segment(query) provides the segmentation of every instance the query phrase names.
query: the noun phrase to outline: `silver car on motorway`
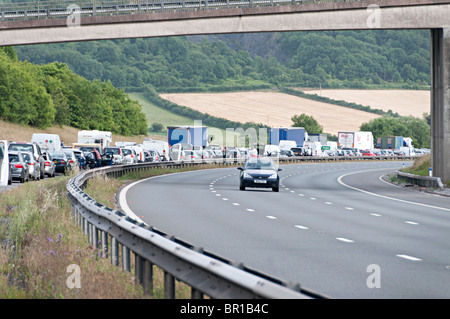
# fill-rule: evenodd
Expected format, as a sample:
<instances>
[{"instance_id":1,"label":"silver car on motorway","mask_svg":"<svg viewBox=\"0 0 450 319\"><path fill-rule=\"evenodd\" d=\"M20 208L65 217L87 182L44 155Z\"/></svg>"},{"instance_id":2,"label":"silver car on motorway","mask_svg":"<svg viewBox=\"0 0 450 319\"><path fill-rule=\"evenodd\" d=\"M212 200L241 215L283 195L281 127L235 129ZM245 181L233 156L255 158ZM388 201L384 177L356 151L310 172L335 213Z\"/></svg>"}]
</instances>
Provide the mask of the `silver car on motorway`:
<instances>
[{"instance_id":1,"label":"silver car on motorway","mask_svg":"<svg viewBox=\"0 0 450 319\"><path fill-rule=\"evenodd\" d=\"M22 152L18 151L9 151L9 155L8 153L9 159L12 179L17 180L17 179L22 183L27 182L29 179L29 171L27 163L23 157Z\"/></svg>"},{"instance_id":2,"label":"silver car on motorway","mask_svg":"<svg viewBox=\"0 0 450 319\"><path fill-rule=\"evenodd\" d=\"M40 169L39 162L36 161L32 153L30 152L22 152L24 158L26 162L29 169L29 177L34 180L40 180Z\"/></svg>"},{"instance_id":3,"label":"silver car on motorway","mask_svg":"<svg viewBox=\"0 0 450 319\"><path fill-rule=\"evenodd\" d=\"M45 171L45 175L49 176L50 177L54 177L55 175L56 168L54 167L56 166L52 158L50 153L46 152L43 152L44 163Z\"/></svg>"}]
</instances>

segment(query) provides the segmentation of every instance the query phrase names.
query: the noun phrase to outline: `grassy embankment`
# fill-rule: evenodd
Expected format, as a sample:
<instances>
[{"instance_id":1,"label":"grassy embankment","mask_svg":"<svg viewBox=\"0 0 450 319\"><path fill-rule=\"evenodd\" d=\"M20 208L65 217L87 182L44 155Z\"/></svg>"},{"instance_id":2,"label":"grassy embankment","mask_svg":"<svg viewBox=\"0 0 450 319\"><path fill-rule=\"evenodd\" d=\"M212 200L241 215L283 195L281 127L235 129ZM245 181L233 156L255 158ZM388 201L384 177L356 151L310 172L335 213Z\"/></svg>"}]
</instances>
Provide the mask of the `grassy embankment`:
<instances>
[{"instance_id":1,"label":"grassy embankment","mask_svg":"<svg viewBox=\"0 0 450 319\"><path fill-rule=\"evenodd\" d=\"M429 174L429 169L431 166L431 154L427 154L427 155L422 156L415 159L413 166L406 168L403 170L404 172L422 176L428 176ZM441 181L447 186L445 187L450 187L450 180L448 181Z\"/></svg>"},{"instance_id":2,"label":"grassy embankment","mask_svg":"<svg viewBox=\"0 0 450 319\"><path fill-rule=\"evenodd\" d=\"M141 286L135 284L134 269L134 259L132 255L131 272L123 272L120 267L112 266L109 258L102 256L100 251L91 245L71 216L70 205L66 195L66 184L69 177L59 177L38 182L30 182L0 195L0 239L1 243L0 256L0 298L52 299L56 298L75 299L94 299L163 298L163 271L154 265L154 287L152 295L145 294ZM121 186L132 179L143 177L142 173L137 175L128 175L119 180L99 176L89 183L85 191L98 201L114 209L114 195ZM66 268L73 264L80 266L81 288L70 289L66 284L70 274ZM176 288L177 298L190 298L190 289L185 285L177 281ZM145 176L173 172L179 170L158 170L148 172Z\"/></svg>"}]
</instances>

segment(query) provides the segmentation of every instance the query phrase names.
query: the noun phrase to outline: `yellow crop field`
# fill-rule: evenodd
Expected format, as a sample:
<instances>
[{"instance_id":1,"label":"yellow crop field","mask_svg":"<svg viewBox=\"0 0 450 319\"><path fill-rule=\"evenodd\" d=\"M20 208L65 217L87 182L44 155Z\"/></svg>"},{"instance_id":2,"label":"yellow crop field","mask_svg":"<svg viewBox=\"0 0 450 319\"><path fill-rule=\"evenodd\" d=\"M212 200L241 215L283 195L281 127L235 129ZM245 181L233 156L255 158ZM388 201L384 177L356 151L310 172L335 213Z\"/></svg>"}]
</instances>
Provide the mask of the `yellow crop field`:
<instances>
[{"instance_id":1,"label":"yellow crop field","mask_svg":"<svg viewBox=\"0 0 450 319\"><path fill-rule=\"evenodd\" d=\"M233 92L231 93L188 93L160 94L161 97L179 105L188 107L204 113L234 121L243 122L252 122L259 123L273 127L289 127L293 124L291 120L292 116L304 113L314 117L324 128L324 132L337 135L338 131L358 131L360 125L373 119L379 117L379 115L326 103L319 102L282 93L276 92Z\"/></svg>"},{"instance_id":2,"label":"yellow crop field","mask_svg":"<svg viewBox=\"0 0 450 319\"><path fill-rule=\"evenodd\" d=\"M430 113L430 91L426 90L359 90L337 89L316 89L314 90L302 89L303 92L310 94L316 94L320 96L327 97L336 100L343 100L347 102L351 102L366 106L369 106L374 109L380 109L387 112L390 108L395 113L397 113L402 116L406 116L411 115L422 119L423 113Z\"/></svg>"}]
</instances>

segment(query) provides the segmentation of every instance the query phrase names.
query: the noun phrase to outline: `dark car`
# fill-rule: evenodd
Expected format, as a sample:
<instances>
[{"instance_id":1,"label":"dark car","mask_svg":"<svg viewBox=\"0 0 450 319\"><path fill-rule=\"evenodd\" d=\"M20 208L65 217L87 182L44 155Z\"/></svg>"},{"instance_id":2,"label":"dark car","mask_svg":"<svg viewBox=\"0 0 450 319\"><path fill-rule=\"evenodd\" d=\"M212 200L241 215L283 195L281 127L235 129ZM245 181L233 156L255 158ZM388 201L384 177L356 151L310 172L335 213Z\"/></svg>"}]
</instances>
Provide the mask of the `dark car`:
<instances>
[{"instance_id":1,"label":"dark car","mask_svg":"<svg viewBox=\"0 0 450 319\"><path fill-rule=\"evenodd\" d=\"M65 176L66 172L69 170L68 163L69 165L68 159L64 151L58 151L53 153L52 152L51 156L55 165L55 171L63 173Z\"/></svg>"},{"instance_id":2,"label":"dark car","mask_svg":"<svg viewBox=\"0 0 450 319\"><path fill-rule=\"evenodd\" d=\"M302 147L294 147L296 148L291 148L291 152L292 151L294 156L302 156L304 155L304 151Z\"/></svg>"},{"instance_id":3,"label":"dark car","mask_svg":"<svg viewBox=\"0 0 450 319\"><path fill-rule=\"evenodd\" d=\"M245 190L246 187L268 188L272 188L273 191L278 192L279 190L279 178L278 171L281 171L281 168L277 168L273 160L269 158L249 158L245 163L243 167L238 167L239 170L241 170L240 177L240 190Z\"/></svg>"},{"instance_id":4,"label":"dark car","mask_svg":"<svg viewBox=\"0 0 450 319\"><path fill-rule=\"evenodd\" d=\"M86 167L84 168L94 168L97 166L96 162L96 158L94 153L89 151L83 151L83 154L86 161Z\"/></svg>"},{"instance_id":5,"label":"dark car","mask_svg":"<svg viewBox=\"0 0 450 319\"><path fill-rule=\"evenodd\" d=\"M22 183L27 182L29 179L29 169L26 161L22 154L22 152L18 151L9 151L9 155L8 153L9 159L12 179L16 179L18 180Z\"/></svg>"}]
</instances>

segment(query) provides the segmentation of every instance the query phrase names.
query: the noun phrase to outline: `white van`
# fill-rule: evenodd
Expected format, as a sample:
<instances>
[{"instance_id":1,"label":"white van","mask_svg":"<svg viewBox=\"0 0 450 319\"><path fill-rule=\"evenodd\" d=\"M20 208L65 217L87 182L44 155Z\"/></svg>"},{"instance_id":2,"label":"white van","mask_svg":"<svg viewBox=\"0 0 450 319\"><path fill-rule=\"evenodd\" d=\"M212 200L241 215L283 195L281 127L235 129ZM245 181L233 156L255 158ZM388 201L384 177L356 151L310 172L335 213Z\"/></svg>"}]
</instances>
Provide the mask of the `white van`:
<instances>
[{"instance_id":1,"label":"white van","mask_svg":"<svg viewBox=\"0 0 450 319\"><path fill-rule=\"evenodd\" d=\"M323 154L322 155L321 143L317 141L305 141L303 145L304 150L305 149L307 157L308 156L322 156Z\"/></svg>"},{"instance_id":2,"label":"white van","mask_svg":"<svg viewBox=\"0 0 450 319\"><path fill-rule=\"evenodd\" d=\"M280 140L279 144L279 148L282 150L291 150L291 148L296 148L297 146L297 145L296 141L290 140Z\"/></svg>"},{"instance_id":3,"label":"white van","mask_svg":"<svg viewBox=\"0 0 450 319\"><path fill-rule=\"evenodd\" d=\"M42 151L50 151L48 152L53 153L56 151L61 151L62 148L61 145L60 135L56 134L34 133L32 136L31 143L35 143L40 147Z\"/></svg>"},{"instance_id":4,"label":"white van","mask_svg":"<svg viewBox=\"0 0 450 319\"><path fill-rule=\"evenodd\" d=\"M141 145L144 150L156 150L161 157L164 158L161 160L170 160L169 155L169 146L168 142L157 140L151 140L149 141L145 140Z\"/></svg>"},{"instance_id":5,"label":"white van","mask_svg":"<svg viewBox=\"0 0 450 319\"><path fill-rule=\"evenodd\" d=\"M11 183L10 173L8 149L8 141L4 140L0 140L0 186L6 186Z\"/></svg>"},{"instance_id":6,"label":"white van","mask_svg":"<svg viewBox=\"0 0 450 319\"><path fill-rule=\"evenodd\" d=\"M132 146L127 146L123 147L126 149L130 149L134 150L136 155L135 162L136 163L144 162L145 160L145 155L142 147L134 145Z\"/></svg>"}]
</instances>

